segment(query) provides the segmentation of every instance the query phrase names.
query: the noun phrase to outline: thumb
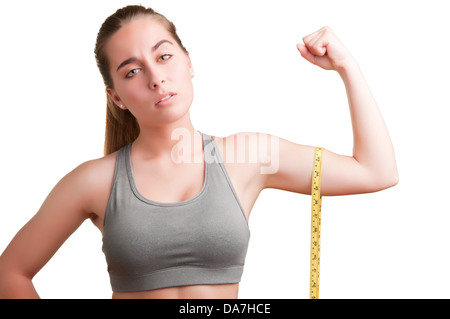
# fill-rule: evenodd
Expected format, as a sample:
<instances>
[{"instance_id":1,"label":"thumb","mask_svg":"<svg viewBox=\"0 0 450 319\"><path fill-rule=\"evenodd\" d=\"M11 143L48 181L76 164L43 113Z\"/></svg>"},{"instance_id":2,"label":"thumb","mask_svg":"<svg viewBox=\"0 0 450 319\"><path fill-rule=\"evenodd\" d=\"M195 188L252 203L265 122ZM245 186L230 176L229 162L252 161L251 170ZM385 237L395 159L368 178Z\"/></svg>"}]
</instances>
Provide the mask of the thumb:
<instances>
[{"instance_id":1,"label":"thumb","mask_svg":"<svg viewBox=\"0 0 450 319\"><path fill-rule=\"evenodd\" d=\"M297 44L297 48L303 57L304 55L305 54L306 54L307 49L305 45L303 44Z\"/></svg>"}]
</instances>

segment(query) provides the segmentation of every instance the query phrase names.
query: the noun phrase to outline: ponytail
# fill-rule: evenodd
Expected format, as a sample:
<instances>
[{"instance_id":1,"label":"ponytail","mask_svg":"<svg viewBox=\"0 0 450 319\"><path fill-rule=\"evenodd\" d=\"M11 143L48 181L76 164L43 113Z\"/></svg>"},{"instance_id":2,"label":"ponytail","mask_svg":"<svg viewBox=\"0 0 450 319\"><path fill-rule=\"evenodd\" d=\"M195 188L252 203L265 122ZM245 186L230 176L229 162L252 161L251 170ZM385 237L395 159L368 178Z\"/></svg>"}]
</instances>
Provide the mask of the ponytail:
<instances>
[{"instance_id":1,"label":"ponytail","mask_svg":"<svg viewBox=\"0 0 450 319\"><path fill-rule=\"evenodd\" d=\"M122 110L114 103L111 97L107 94L106 123L105 133L104 156L108 155L133 142L138 136L140 131L138 123L135 117L131 114L129 110Z\"/></svg>"}]
</instances>

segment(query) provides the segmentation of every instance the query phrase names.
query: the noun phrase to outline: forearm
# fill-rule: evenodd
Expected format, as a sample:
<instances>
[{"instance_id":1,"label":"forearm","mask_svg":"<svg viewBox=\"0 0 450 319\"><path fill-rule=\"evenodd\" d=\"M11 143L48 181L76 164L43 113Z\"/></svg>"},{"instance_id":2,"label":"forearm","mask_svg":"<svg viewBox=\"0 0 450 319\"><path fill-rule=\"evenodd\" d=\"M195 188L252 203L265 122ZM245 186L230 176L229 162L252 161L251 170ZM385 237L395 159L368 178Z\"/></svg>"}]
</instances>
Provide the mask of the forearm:
<instances>
[{"instance_id":1,"label":"forearm","mask_svg":"<svg viewBox=\"0 0 450 319\"><path fill-rule=\"evenodd\" d=\"M396 184L398 179L398 175L394 151L390 136L382 116L375 100L361 71L359 66L356 61L352 61L338 71L345 85L349 104L353 133L354 143L353 156L358 163L372 176L380 183Z\"/></svg>"}]
</instances>

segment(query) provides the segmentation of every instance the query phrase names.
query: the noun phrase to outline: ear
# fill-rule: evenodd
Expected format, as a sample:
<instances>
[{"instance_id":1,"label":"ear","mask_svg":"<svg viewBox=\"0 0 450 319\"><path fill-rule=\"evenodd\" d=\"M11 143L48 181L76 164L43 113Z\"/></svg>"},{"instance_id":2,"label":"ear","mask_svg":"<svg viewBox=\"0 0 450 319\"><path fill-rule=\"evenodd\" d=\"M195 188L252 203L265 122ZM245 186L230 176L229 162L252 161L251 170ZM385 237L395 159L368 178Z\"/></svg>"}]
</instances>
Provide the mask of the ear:
<instances>
[{"instance_id":1,"label":"ear","mask_svg":"<svg viewBox=\"0 0 450 319\"><path fill-rule=\"evenodd\" d=\"M120 98L117 94L114 89L108 88L107 87L106 92L111 98L118 107L124 110L128 109L123 105L123 104Z\"/></svg>"},{"instance_id":2,"label":"ear","mask_svg":"<svg viewBox=\"0 0 450 319\"><path fill-rule=\"evenodd\" d=\"M194 73L192 63L190 59L189 53L190 52L186 51L187 61L188 59L188 65L192 75L194 75Z\"/></svg>"}]
</instances>

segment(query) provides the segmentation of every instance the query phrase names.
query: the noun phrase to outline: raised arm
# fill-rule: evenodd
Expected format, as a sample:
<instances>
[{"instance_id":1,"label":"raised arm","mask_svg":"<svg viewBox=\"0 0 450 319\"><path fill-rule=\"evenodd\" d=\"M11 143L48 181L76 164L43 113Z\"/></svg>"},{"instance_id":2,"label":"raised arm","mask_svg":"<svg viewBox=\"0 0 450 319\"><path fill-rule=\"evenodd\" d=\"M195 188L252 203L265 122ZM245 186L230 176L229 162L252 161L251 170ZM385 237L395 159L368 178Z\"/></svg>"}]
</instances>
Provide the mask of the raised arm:
<instances>
[{"instance_id":1,"label":"raised arm","mask_svg":"<svg viewBox=\"0 0 450 319\"><path fill-rule=\"evenodd\" d=\"M390 137L384 121L370 90L357 63L329 27L325 27L303 38L304 44L298 44L297 47L303 57L310 62L324 69L337 71L343 80L347 93L352 123L354 142L353 156L339 155L327 150L324 151L322 167L322 179L321 190L323 195L342 195L375 192L396 185L398 181L398 174L394 152ZM271 154L278 157L279 167L277 172L266 176L264 188L277 188L306 194L310 194L311 177L314 147L301 145L280 139L279 148L279 154Z\"/></svg>"},{"instance_id":2,"label":"raised arm","mask_svg":"<svg viewBox=\"0 0 450 319\"><path fill-rule=\"evenodd\" d=\"M0 298L35 298L39 297L32 283L32 278L47 262L64 242L80 225L86 219L90 217L90 209L93 192L96 183L92 168L92 163L86 162L78 167L61 179L48 196L36 214L16 235L0 257Z\"/></svg>"}]
</instances>

